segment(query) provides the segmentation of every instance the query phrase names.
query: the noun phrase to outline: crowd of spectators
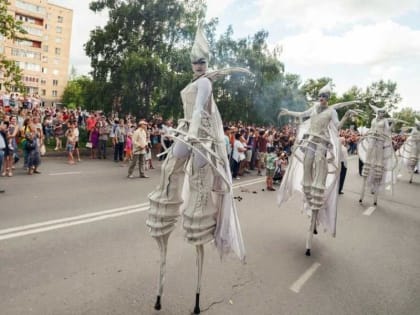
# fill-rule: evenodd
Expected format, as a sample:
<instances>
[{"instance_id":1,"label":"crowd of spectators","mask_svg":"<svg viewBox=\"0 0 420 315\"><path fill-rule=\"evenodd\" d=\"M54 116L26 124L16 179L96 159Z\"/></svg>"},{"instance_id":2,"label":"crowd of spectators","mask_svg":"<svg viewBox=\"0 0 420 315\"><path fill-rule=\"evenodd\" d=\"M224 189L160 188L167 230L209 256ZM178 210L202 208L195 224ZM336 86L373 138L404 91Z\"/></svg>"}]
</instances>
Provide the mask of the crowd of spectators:
<instances>
[{"instance_id":1,"label":"crowd of spectators","mask_svg":"<svg viewBox=\"0 0 420 315\"><path fill-rule=\"evenodd\" d=\"M104 159L112 157L115 162L127 165L133 158L133 146L132 135L137 128L138 118L129 114L122 116L117 113L106 115L101 111L87 111L80 108L72 109L56 106L44 106L40 98L35 95L28 97L20 97L14 93L0 96L0 132L5 142L5 147L0 150L0 173L4 176L13 176L13 172L19 159L23 158L23 167L30 175L40 173L38 169L45 149L66 152L69 165L80 161L80 145L87 151L91 159ZM296 135L296 126L287 124L279 128L247 124L240 122L226 122L224 128L226 145L233 178L238 179L254 171L260 176L267 173L267 189L273 190L272 182L279 182L284 174ZM146 168L154 168L153 163L154 158L161 160L165 158L165 149L171 146L172 142L164 133L165 127L175 127L172 120L163 120L161 116L156 115L147 121L147 152L145 156ZM340 131L340 137L345 139L345 145L350 155L357 154L357 145L362 137L357 130L351 128ZM405 134L395 134L393 138L394 149L398 149L406 139ZM84 139L80 141L82 134Z\"/></svg>"}]
</instances>

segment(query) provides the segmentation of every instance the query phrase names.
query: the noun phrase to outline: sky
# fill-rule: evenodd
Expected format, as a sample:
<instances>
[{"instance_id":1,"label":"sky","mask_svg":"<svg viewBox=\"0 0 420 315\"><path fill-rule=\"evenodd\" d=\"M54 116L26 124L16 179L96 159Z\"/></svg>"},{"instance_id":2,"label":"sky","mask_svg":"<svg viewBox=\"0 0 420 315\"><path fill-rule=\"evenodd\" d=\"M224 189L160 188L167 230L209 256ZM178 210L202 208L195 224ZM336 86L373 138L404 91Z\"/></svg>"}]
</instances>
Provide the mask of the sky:
<instances>
[{"instance_id":1,"label":"sky","mask_svg":"<svg viewBox=\"0 0 420 315\"><path fill-rule=\"evenodd\" d=\"M348 90L353 86L364 88L373 82L382 79L397 82L399 92L403 99L398 108L411 107L420 112L420 68L420 0L282 0L208 0L207 20L213 17L218 17L219 21L218 33L222 33L232 24L235 39L250 36L263 29L269 32L268 42L270 47L282 46L282 53L279 58L285 65L286 72L300 75L303 81L310 78L331 77L335 85L334 89L339 95ZM71 63L76 69L78 74L87 74L90 69L90 60L85 56L83 45L89 38L90 29L106 24L107 14L96 14L89 10L89 0L50 0L50 2L70 8L74 10L71 55Z\"/></svg>"}]
</instances>

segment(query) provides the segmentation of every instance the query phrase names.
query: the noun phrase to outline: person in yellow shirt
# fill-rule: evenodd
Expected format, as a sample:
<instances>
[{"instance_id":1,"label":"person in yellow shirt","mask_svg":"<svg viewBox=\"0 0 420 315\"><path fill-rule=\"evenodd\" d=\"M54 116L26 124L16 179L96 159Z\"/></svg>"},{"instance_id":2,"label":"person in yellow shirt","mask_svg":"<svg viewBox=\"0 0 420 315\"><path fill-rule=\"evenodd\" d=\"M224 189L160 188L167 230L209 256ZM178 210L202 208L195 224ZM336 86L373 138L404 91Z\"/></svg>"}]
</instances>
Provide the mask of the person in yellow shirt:
<instances>
[{"instance_id":1,"label":"person in yellow shirt","mask_svg":"<svg viewBox=\"0 0 420 315\"><path fill-rule=\"evenodd\" d=\"M145 174L145 158L147 146L147 127L148 123L144 120L141 120L138 125L138 127L133 134L132 140L133 142L133 158L130 163L128 171L128 175L127 177L131 179L134 178L133 172L135 168L138 160L139 166L139 178L146 178L150 177Z\"/></svg>"}]
</instances>

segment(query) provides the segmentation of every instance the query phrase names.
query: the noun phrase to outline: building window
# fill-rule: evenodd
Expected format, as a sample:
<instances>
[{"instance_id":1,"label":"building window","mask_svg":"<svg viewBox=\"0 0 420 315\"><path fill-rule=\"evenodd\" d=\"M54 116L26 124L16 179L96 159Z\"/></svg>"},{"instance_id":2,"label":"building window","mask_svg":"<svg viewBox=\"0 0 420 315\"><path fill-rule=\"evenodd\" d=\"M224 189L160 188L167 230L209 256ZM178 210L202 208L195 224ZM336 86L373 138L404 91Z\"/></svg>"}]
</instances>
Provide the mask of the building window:
<instances>
[{"instance_id":1,"label":"building window","mask_svg":"<svg viewBox=\"0 0 420 315\"><path fill-rule=\"evenodd\" d=\"M41 79L41 82L40 80L41 85L46 85L46 80L45 79Z\"/></svg>"},{"instance_id":2,"label":"building window","mask_svg":"<svg viewBox=\"0 0 420 315\"><path fill-rule=\"evenodd\" d=\"M42 69L42 73L47 74L48 73L48 69L44 67Z\"/></svg>"},{"instance_id":3,"label":"building window","mask_svg":"<svg viewBox=\"0 0 420 315\"><path fill-rule=\"evenodd\" d=\"M59 44L62 42L62 38L60 37L56 37L55 41L58 45Z\"/></svg>"},{"instance_id":4,"label":"building window","mask_svg":"<svg viewBox=\"0 0 420 315\"><path fill-rule=\"evenodd\" d=\"M43 25L43 20L39 18L30 17L25 15L23 15L16 13L15 17L17 18L15 19L24 22L26 22L30 24L33 24L41 26Z\"/></svg>"},{"instance_id":5,"label":"building window","mask_svg":"<svg viewBox=\"0 0 420 315\"><path fill-rule=\"evenodd\" d=\"M30 76L25 76L22 78L24 82L37 83L39 82L39 78Z\"/></svg>"},{"instance_id":6,"label":"building window","mask_svg":"<svg viewBox=\"0 0 420 315\"><path fill-rule=\"evenodd\" d=\"M59 63L60 65L60 59L58 58L54 58L54 64L58 65Z\"/></svg>"},{"instance_id":7,"label":"building window","mask_svg":"<svg viewBox=\"0 0 420 315\"><path fill-rule=\"evenodd\" d=\"M56 28L56 33L62 33L62 27L58 26Z\"/></svg>"},{"instance_id":8,"label":"building window","mask_svg":"<svg viewBox=\"0 0 420 315\"><path fill-rule=\"evenodd\" d=\"M15 44L16 44L20 46L32 47L37 48L41 48L41 43L40 41L26 40L17 39L16 41L15 39Z\"/></svg>"},{"instance_id":9,"label":"building window","mask_svg":"<svg viewBox=\"0 0 420 315\"><path fill-rule=\"evenodd\" d=\"M36 13L40 14L44 14L45 12L45 8L37 5L25 2L20 0L16 0L15 4L18 8L22 9Z\"/></svg>"},{"instance_id":10,"label":"building window","mask_svg":"<svg viewBox=\"0 0 420 315\"><path fill-rule=\"evenodd\" d=\"M44 28L45 26L45 30L48 30L48 24L45 24Z\"/></svg>"},{"instance_id":11,"label":"building window","mask_svg":"<svg viewBox=\"0 0 420 315\"><path fill-rule=\"evenodd\" d=\"M57 17L57 22L59 23L63 23L64 19L64 17L60 16Z\"/></svg>"},{"instance_id":12,"label":"building window","mask_svg":"<svg viewBox=\"0 0 420 315\"><path fill-rule=\"evenodd\" d=\"M40 38L43 34L42 30L34 27L24 25L23 27L26 31L28 34L36 36L40 36Z\"/></svg>"},{"instance_id":13,"label":"building window","mask_svg":"<svg viewBox=\"0 0 420 315\"><path fill-rule=\"evenodd\" d=\"M48 52L48 45L43 45L43 50L44 52Z\"/></svg>"},{"instance_id":14,"label":"building window","mask_svg":"<svg viewBox=\"0 0 420 315\"><path fill-rule=\"evenodd\" d=\"M41 95L44 96L46 96L46 90L44 89L41 90Z\"/></svg>"},{"instance_id":15,"label":"building window","mask_svg":"<svg viewBox=\"0 0 420 315\"><path fill-rule=\"evenodd\" d=\"M11 50L12 55L15 56L27 58L40 60L41 59L41 55L40 53L27 50L23 49L13 48Z\"/></svg>"},{"instance_id":16,"label":"building window","mask_svg":"<svg viewBox=\"0 0 420 315\"><path fill-rule=\"evenodd\" d=\"M57 97L58 95L58 94L57 90L53 90L52 93L52 97Z\"/></svg>"},{"instance_id":17,"label":"building window","mask_svg":"<svg viewBox=\"0 0 420 315\"><path fill-rule=\"evenodd\" d=\"M53 86L58 86L58 80L53 80Z\"/></svg>"},{"instance_id":18,"label":"building window","mask_svg":"<svg viewBox=\"0 0 420 315\"><path fill-rule=\"evenodd\" d=\"M55 69L54 68L53 73L54 75L58 75L59 74L59 70Z\"/></svg>"},{"instance_id":19,"label":"building window","mask_svg":"<svg viewBox=\"0 0 420 315\"><path fill-rule=\"evenodd\" d=\"M41 71L41 66L38 64L36 64L28 62L16 61L16 65L20 67L20 69L25 70L34 71L38 72Z\"/></svg>"},{"instance_id":20,"label":"building window","mask_svg":"<svg viewBox=\"0 0 420 315\"><path fill-rule=\"evenodd\" d=\"M59 56L61 53L61 48L55 48L55 55Z\"/></svg>"}]
</instances>

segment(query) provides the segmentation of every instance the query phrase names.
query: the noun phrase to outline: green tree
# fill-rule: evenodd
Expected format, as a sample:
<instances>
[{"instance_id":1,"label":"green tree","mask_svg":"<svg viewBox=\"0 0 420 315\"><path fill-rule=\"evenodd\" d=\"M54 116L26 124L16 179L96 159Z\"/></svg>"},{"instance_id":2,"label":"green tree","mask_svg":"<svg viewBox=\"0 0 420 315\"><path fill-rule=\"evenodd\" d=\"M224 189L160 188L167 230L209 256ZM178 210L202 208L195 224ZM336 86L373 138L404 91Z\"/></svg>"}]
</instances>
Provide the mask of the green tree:
<instances>
[{"instance_id":1,"label":"green tree","mask_svg":"<svg viewBox=\"0 0 420 315\"><path fill-rule=\"evenodd\" d=\"M233 30L230 26L219 39L214 41L213 53L215 57L214 65L218 68L237 66L248 68L254 76L235 75L215 84L215 97L224 120L240 120L245 122L269 125L274 125L278 123L276 116L282 106L296 110L302 110L306 108L303 96L298 89L300 82L299 76L284 73L284 65L279 61L281 51L278 47L272 50L268 50L267 39L268 33L262 30L249 37L236 40L233 39Z\"/></svg>"},{"instance_id":2,"label":"green tree","mask_svg":"<svg viewBox=\"0 0 420 315\"><path fill-rule=\"evenodd\" d=\"M109 20L106 26L92 31L90 39L85 47L87 55L91 58L92 74L94 80L107 87L106 95L109 97L105 108L109 111L112 107L112 103L115 98L121 99L123 111L129 111L142 116L146 116L150 114L164 102L168 102L176 107L180 105L179 91L174 95L174 89L169 84L175 81L183 81L185 77L184 73L189 65L188 54L182 57L179 52L185 52L185 46L191 45L197 21L204 16L205 5L203 1L184 0L186 1L170 0L153 1L143 0L129 0L125 1L109 0L91 1L90 8L96 12L108 9Z\"/></svg>"},{"instance_id":3,"label":"green tree","mask_svg":"<svg viewBox=\"0 0 420 315\"><path fill-rule=\"evenodd\" d=\"M409 127L414 126L416 117L419 121L420 119L420 113L409 107L405 107L407 108L403 108L399 111L393 113L392 117L397 119L402 120L407 122ZM395 126L393 126L394 130L396 131L400 131L404 124L401 122L396 122Z\"/></svg>"},{"instance_id":4,"label":"green tree","mask_svg":"<svg viewBox=\"0 0 420 315\"><path fill-rule=\"evenodd\" d=\"M7 1L2 0L0 3L0 37L3 37L7 39L15 39L20 37L27 32L22 28L20 21L16 21L14 17L8 13L8 5L11 4ZM6 90L9 91L13 88L20 90L24 90L24 87L22 83L22 73L20 69L14 61L6 59L6 57L2 54L0 54L0 70L3 74L3 83Z\"/></svg>"},{"instance_id":5,"label":"green tree","mask_svg":"<svg viewBox=\"0 0 420 315\"><path fill-rule=\"evenodd\" d=\"M87 103L88 99L89 89L92 84L92 80L86 76L79 77L75 77L74 79L68 81L67 85L63 93L62 101L67 107L71 108L75 108L79 106L86 108Z\"/></svg>"},{"instance_id":6,"label":"green tree","mask_svg":"<svg viewBox=\"0 0 420 315\"><path fill-rule=\"evenodd\" d=\"M322 88L329 83L331 84L331 87L334 87L333 81L331 78L325 77L321 77L323 78L315 79L309 79L305 82L301 88L302 91L305 95L308 101L313 102L318 100L318 95L321 88ZM332 104L336 97L334 93L333 94L332 92L330 104L331 102Z\"/></svg>"}]
</instances>

